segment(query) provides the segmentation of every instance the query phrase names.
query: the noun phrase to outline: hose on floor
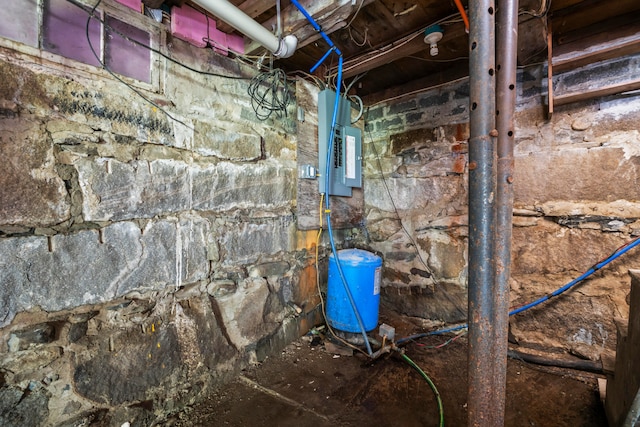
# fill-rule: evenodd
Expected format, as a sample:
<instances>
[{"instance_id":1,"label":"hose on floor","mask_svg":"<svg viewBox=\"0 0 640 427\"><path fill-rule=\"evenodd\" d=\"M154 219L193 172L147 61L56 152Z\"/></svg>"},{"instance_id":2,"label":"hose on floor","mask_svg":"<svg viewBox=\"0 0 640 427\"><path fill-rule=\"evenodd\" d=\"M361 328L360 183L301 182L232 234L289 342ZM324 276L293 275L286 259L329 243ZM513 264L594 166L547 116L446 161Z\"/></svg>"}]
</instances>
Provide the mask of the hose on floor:
<instances>
[{"instance_id":1,"label":"hose on floor","mask_svg":"<svg viewBox=\"0 0 640 427\"><path fill-rule=\"evenodd\" d=\"M440 394L431 378L412 360L404 353L400 352L402 359L419 373L425 380L433 391L437 401L439 414L439 426L444 427L444 414L443 405Z\"/></svg>"}]
</instances>

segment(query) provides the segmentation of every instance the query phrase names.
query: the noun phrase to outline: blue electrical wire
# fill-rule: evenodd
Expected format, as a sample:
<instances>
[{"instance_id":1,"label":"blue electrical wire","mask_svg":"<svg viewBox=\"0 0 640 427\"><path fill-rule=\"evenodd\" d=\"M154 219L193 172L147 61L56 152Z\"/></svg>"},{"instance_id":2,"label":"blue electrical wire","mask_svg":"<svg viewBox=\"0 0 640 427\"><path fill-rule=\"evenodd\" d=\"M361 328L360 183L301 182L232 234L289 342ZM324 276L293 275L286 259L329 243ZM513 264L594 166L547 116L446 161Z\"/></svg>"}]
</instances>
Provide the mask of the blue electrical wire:
<instances>
[{"instance_id":1,"label":"blue electrical wire","mask_svg":"<svg viewBox=\"0 0 640 427\"><path fill-rule=\"evenodd\" d=\"M320 27L297 0L291 0L291 1L328 43L330 47L329 51L312 67L311 72L315 71L326 59L334 51L338 56L338 70L336 88L335 99L328 144L325 175L325 190L327 194L325 198L325 210L327 226L331 249L333 254L336 266L350 304L352 308L362 335L369 356L373 357L373 352L370 345L363 322L346 279L336 250L331 223L330 212L330 199L329 195L331 166L331 154L333 150L333 146L338 113L340 104L340 88L342 84L343 61L343 57L341 52L323 31Z\"/></svg>"},{"instance_id":2,"label":"blue electrical wire","mask_svg":"<svg viewBox=\"0 0 640 427\"><path fill-rule=\"evenodd\" d=\"M577 284L583 281L594 273L615 260L627 252L640 244L640 237L638 237L617 249L611 255L597 263L581 275L554 291L532 302L514 309L509 312L509 317L525 311L538 305L548 300L565 292ZM468 328L468 323L458 325L425 333L416 334L402 338L395 342L399 345L406 342L428 336L439 335Z\"/></svg>"}]
</instances>

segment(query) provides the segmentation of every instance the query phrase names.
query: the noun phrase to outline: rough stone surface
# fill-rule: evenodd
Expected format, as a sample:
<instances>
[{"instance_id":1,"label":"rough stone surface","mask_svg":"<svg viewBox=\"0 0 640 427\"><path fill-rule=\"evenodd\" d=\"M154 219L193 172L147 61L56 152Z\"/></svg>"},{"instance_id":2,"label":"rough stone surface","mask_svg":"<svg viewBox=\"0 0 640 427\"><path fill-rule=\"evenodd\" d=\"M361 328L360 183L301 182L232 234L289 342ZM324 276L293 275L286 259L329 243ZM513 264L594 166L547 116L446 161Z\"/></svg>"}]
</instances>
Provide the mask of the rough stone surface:
<instances>
[{"instance_id":1,"label":"rough stone surface","mask_svg":"<svg viewBox=\"0 0 640 427\"><path fill-rule=\"evenodd\" d=\"M111 159L100 158L93 160L80 159L75 164L78 171L80 184L83 191L83 214L88 221L121 220L135 218L149 218L161 213L171 213L188 210L190 206L189 170L184 163L162 160L124 163Z\"/></svg>"},{"instance_id":2,"label":"rough stone surface","mask_svg":"<svg viewBox=\"0 0 640 427\"><path fill-rule=\"evenodd\" d=\"M78 364L74 371L74 380L76 388L79 394L99 404L116 405L146 400L149 389L163 385L181 362L177 333L174 327L168 326L161 326L148 334L139 333L132 336L124 337L114 343L116 350L110 353L104 353L85 362Z\"/></svg>"},{"instance_id":3,"label":"rough stone surface","mask_svg":"<svg viewBox=\"0 0 640 427\"><path fill-rule=\"evenodd\" d=\"M640 232L638 201L638 115L640 104L638 97L608 98L560 107L549 121L542 107L546 71L543 66L518 71L514 186L515 200L513 224L511 278L511 306L516 306L536 300L575 278ZM376 106L367 124L372 140L365 144L366 220L369 243L384 258L382 302L402 313L435 321L458 322L466 318L467 245L468 225L467 213L468 187L467 155L468 119L466 108L457 108L468 103L468 82L459 82L419 95L417 103L406 99ZM633 250L565 294L511 319L512 335L523 345L549 348L593 359L614 348L615 334L613 318L628 311L626 270L640 263L640 256ZM553 77L559 93L605 85L622 76L623 68L638 61L638 54L630 58L613 61L612 67L598 65L588 72L577 70Z\"/></svg>"},{"instance_id":4,"label":"rough stone surface","mask_svg":"<svg viewBox=\"0 0 640 427\"><path fill-rule=\"evenodd\" d=\"M371 180L365 189L365 198L372 200L377 200L376 208L392 213L396 209L401 211L416 210L421 210L435 216L446 210L447 206L454 206L464 194L464 190L459 179L447 177L436 177L432 179L425 179L409 178L405 179L395 178L387 178L384 183L381 179Z\"/></svg>"},{"instance_id":5,"label":"rough stone surface","mask_svg":"<svg viewBox=\"0 0 640 427\"><path fill-rule=\"evenodd\" d=\"M40 122L23 120L15 118L0 118L0 155L3 160L3 172L0 176L0 224L8 225L40 226L59 223L69 218L70 212L69 200L63 181L56 173L52 144ZM27 144L28 149L22 150L14 149Z\"/></svg>"},{"instance_id":6,"label":"rough stone surface","mask_svg":"<svg viewBox=\"0 0 640 427\"><path fill-rule=\"evenodd\" d=\"M124 295L133 290L159 290L169 286L178 286L184 281L194 281L206 277L208 265L203 248L204 223L187 222L179 227L177 222L162 221L150 224L142 230L136 224L128 222L117 223L100 230L88 230L69 235L56 235L51 238L33 237L5 240L0 240L2 297L3 311L7 314L3 324L9 322L17 310L27 310L37 306L48 311L60 310L76 306L101 302ZM187 232L192 240L182 239Z\"/></svg>"},{"instance_id":7,"label":"rough stone surface","mask_svg":"<svg viewBox=\"0 0 640 427\"><path fill-rule=\"evenodd\" d=\"M7 427L37 426L42 424L42 420L46 419L48 415L47 405L49 398L47 391L35 383L24 390L14 387L10 387L4 386L0 387L0 424Z\"/></svg>"},{"instance_id":8,"label":"rough stone surface","mask_svg":"<svg viewBox=\"0 0 640 427\"><path fill-rule=\"evenodd\" d=\"M265 263L253 266L248 271L249 277L260 277L279 276L283 276L290 268L289 262L273 262Z\"/></svg>"},{"instance_id":9,"label":"rough stone surface","mask_svg":"<svg viewBox=\"0 0 640 427\"><path fill-rule=\"evenodd\" d=\"M260 135L247 133L244 127L235 130L227 128L223 129L212 126L209 123L203 122L196 123L194 142L194 151L205 156L214 156L218 158L226 160L249 161L259 160L262 156L262 139Z\"/></svg>"},{"instance_id":10,"label":"rough stone surface","mask_svg":"<svg viewBox=\"0 0 640 427\"><path fill-rule=\"evenodd\" d=\"M247 263L254 263L266 256L288 251L294 247L294 235L295 223L291 217L289 220L277 218L279 219L269 219L259 222L241 222L228 224L226 229L220 231L219 240L224 249L223 264L230 265L238 262Z\"/></svg>"},{"instance_id":11,"label":"rough stone surface","mask_svg":"<svg viewBox=\"0 0 640 427\"><path fill-rule=\"evenodd\" d=\"M640 193L638 179L638 157L634 156L627 159L624 148L603 147L587 149L571 149L555 152L533 153L526 157L516 158L517 181L514 185L516 203L522 205L552 201L591 201L596 200L610 202L623 199L632 200L640 200ZM639 143L637 136L629 140L629 148ZM587 172L598 170L597 174ZM586 173L576 174L578 170Z\"/></svg>"},{"instance_id":12,"label":"rough stone surface","mask_svg":"<svg viewBox=\"0 0 640 427\"><path fill-rule=\"evenodd\" d=\"M620 236L613 233L604 234L598 230L590 230L568 229L552 222L545 221L534 227L518 227L513 230L512 261L512 274L551 273L558 273L564 271L585 271L606 254L611 252L621 245L624 241Z\"/></svg>"},{"instance_id":13,"label":"rough stone surface","mask_svg":"<svg viewBox=\"0 0 640 427\"><path fill-rule=\"evenodd\" d=\"M439 275L442 279L448 280L452 279L457 281L461 281L461 275L464 275L466 266L466 248L467 242L462 239L456 239L443 233L431 233L423 238L419 238L418 242L430 256L428 262L431 271L438 271Z\"/></svg>"},{"instance_id":14,"label":"rough stone surface","mask_svg":"<svg viewBox=\"0 0 640 427\"><path fill-rule=\"evenodd\" d=\"M465 321L467 315L466 288L445 282L435 286L421 285L399 286L384 286L381 291L381 300L384 305L406 316L428 319L439 322L453 323Z\"/></svg>"},{"instance_id":15,"label":"rough stone surface","mask_svg":"<svg viewBox=\"0 0 640 427\"><path fill-rule=\"evenodd\" d=\"M271 164L254 164L238 165L231 163L220 163L212 167L197 168L192 170L192 208L198 210L211 210L222 211L232 209L254 207L275 209L289 206L295 195L295 187L292 186L295 170Z\"/></svg>"},{"instance_id":16,"label":"rough stone surface","mask_svg":"<svg viewBox=\"0 0 640 427\"><path fill-rule=\"evenodd\" d=\"M226 327L226 332L230 341L234 347L239 349L244 348L251 344L256 338L264 334L264 329L270 327L272 330L274 325L266 325L258 321L263 315L264 309L264 305L256 304L256 301L266 301L269 294L269 290L265 279L259 278L252 278L238 282L235 292L231 293L215 298L221 314L222 319Z\"/></svg>"},{"instance_id":17,"label":"rough stone surface","mask_svg":"<svg viewBox=\"0 0 640 427\"><path fill-rule=\"evenodd\" d=\"M203 391L228 380L249 363L269 356L313 325L318 316L312 303L302 317L292 306L316 298L315 274L300 273L308 261L311 244L297 245L295 227L296 179L296 138L295 103L290 104L287 118L262 122L255 117L247 91L247 80L213 76L252 77L256 70L174 39L167 48L181 61L214 74L207 76L168 64L163 86L139 90L157 105L153 106L104 72L83 66L71 68L38 58L23 61L23 56L0 51L0 105L0 150L9 168L0 180L0 418L1 425L122 425L128 421L133 426L161 425L168 415L196 402Z\"/></svg>"}]
</instances>

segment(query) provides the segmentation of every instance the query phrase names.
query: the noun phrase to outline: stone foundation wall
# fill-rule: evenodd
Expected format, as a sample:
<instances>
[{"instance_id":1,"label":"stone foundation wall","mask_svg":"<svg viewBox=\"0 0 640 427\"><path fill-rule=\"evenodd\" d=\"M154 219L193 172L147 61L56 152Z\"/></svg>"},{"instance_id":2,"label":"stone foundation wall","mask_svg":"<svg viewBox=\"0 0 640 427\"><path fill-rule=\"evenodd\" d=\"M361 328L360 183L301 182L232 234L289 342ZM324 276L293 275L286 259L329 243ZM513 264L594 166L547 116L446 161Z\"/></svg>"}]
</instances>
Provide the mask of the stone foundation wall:
<instances>
[{"instance_id":1,"label":"stone foundation wall","mask_svg":"<svg viewBox=\"0 0 640 427\"><path fill-rule=\"evenodd\" d=\"M518 71L518 105L516 117L515 192L511 302L514 307L534 300L558 288L578 276L640 232L639 141L640 96L636 95L614 96L556 108L551 121L546 116L544 102L546 71L541 67ZM377 105L371 108L367 119L366 214L371 245L384 255L383 303L405 314L423 319L425 323L466 321L468 177L467 163L468 115L468 83L462 81L404 101ZM627 270L640 265L640 253L634 250L613 263L570 292L511 319L512 338L523 344L568 351L594 359L615 348L614 317L627 315L629 286ZM640 59L636 56L589 68L557 76L554 83L561 91L583 86L582 81L587 78L591 87L611 81L615 72L622 78Z\"/></svg>"},{"instance_id":2,"label":"stone foundation wall","mask_svg":"<svg viewBox=\"0 0 640 427\"><path fill-rule=\"evenodd\" d=\"M161 94L137 88L155 103L155 107L103 71L82 67L79 71L7 48L0 48L0 151L4 165L0 180L0 424L4 426L49 425L149 425L186 406L209 388L226 380L247 364L258 362L283 347L317 320L317 295L311 247L315 240L296 229L295 102L286 118L261 122L256 119L247 94L248 78L255 72L219 56L172 40L170 54L203 71L234 77L203 76L164 61Z\"/></svg>"}]
</instances>

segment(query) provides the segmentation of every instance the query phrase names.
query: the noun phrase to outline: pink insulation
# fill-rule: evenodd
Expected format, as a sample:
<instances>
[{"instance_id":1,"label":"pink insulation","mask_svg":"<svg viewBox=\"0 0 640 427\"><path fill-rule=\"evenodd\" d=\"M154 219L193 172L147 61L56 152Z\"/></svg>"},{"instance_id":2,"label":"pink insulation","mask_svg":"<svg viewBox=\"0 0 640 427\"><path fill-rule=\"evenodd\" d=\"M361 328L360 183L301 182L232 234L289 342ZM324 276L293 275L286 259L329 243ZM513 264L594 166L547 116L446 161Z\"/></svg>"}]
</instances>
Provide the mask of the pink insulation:
<instances>
[{"instance_id":1,"label":"pink insulation","mask_svg":"<svg viewBox=\"0 0 640 427\"><path fill-rule=\"evenodd\" d=\"M211 46L216 52L227 55L229 50L240 54L244 53L244 40L242 36L227 34L217 29L215 20L206 17L203 13L189 6L183 6L181 7L173 7L171 11L171 31L173 35L194 45L200 47L207 47L207 38Z\"/></svg>"},{"instance_id":2,"label":"pink insulation","mask_svg":"<svg viewBox=\"0 0 640 427\"><path fill-rule=\"evenodd\" d=\"M228 54L227 45L227 39L228 35L220 30L215 29L214 31L210 31L210 35L209 36L211 45L216 52L226 55Z\"/></svg>"},{"instance_id":3,"label":"pink insulation","mask_svg":"<svg viewBox=\"0 0 640 427\"><path fill-rule=\"evenodd\" d=\"M244 38L238 35L227 34L227 46L232 52L240 54L244 54L245 48Z\"/></svg>"},{"instance_id":4,"label":"pink insulation","mask_svg":"<svg viewBox=\"0 0 640 427\"><path fill-rule=\"evenodd\" d=\"M171 10L171 33L175 36L192 44L199 47L205 47L207 44L205 39L212 36L212 34L216 28L215 20L209 19L202 13L189 6L183 6L181 7L173 7ZM209 35L208 37L207 27L209 30Z\"/></svg>"},{"instance_id":5,"label":"pink insulation","mask_svg":"<svg viewBox=\"0 0 640 427\"><path fill-rule=\"evenodd\" d=\"M141 4L141 0L117 0L115 1L126 6L141 13L142 9Z\"/></svg>"}]
</instances>

